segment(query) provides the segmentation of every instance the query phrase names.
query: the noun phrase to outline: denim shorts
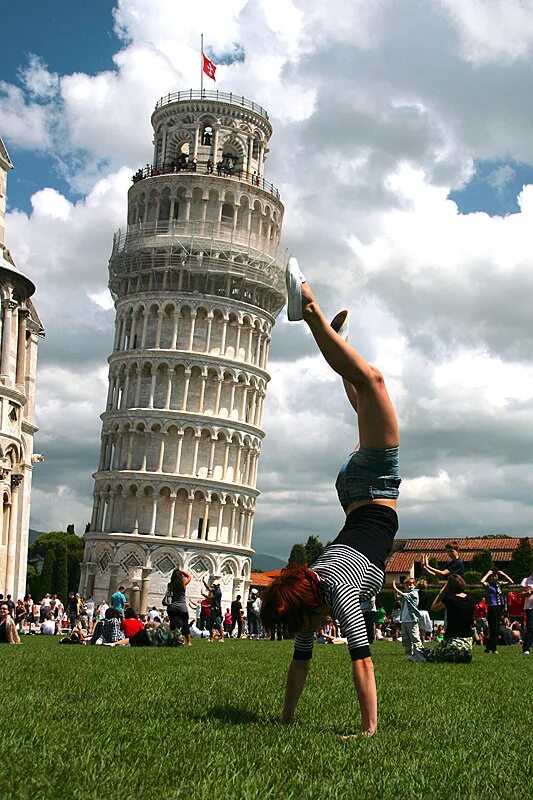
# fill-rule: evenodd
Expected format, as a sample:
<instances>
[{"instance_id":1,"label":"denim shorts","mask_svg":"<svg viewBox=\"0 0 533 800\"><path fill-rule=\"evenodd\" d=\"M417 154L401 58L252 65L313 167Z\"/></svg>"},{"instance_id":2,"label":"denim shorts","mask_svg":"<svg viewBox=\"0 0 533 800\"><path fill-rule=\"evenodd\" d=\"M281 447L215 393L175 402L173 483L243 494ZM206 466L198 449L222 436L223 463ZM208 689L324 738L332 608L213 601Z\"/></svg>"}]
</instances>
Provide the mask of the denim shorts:
<instances>
[{"instance_id":1,"label":"denim shorts","mask_svg":"<svg viewBox=\"0 0 533 800\"><path fill-rule=\"evenodd\" d=\"M396 499L399 494L399 487L401 480L399 473L399 447L379 449L362 447L349 455L341 467L335 484L341 505L345 509L353 502L366 499Z\"/></svg>"}]
</instances>

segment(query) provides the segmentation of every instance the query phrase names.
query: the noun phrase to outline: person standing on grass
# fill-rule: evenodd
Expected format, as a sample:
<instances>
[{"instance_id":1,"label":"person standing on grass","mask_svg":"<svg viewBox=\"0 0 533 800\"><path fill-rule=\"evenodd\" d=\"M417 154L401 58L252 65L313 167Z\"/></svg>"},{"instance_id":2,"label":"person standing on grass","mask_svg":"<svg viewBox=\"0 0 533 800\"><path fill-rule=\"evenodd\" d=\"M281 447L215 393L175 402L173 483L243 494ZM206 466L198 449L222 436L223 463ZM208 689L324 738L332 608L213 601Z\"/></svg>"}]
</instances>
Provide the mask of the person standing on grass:
<instances>
[{"instance_id":1,"label":"person standing on grass","mask_svg":"<svg viewBox=\"0 0 533 800\"><path fill-rule=\"evenodd\" d=\"M124 618L124 612L127 599L124 593L124 586L121 585L116 592L112 595L110 599L110 603L111 607L115 609L119 613L120 618Z\"/></svg>"},{"instance_id":2,"label":"person standing on grass","mask_svg":"<svg viewBox=\"0 0 533 800\"><path fill-rule=\"evenodd\" d=\"M236 599L231 603L231 617L232 621L230 634L233 635L234 630L237 625L237 638L241 638L242 634L243 626L242 618L243 614L243 609L241 601L241 595L237 595Z\"/></svg>"},{"instance_id":3,"label":"person standing on grass","mask_svg":"<svg viewBox=\"0 0 533 800\"><path fill-rule=\"evenodd\" d=\"M500 570L495 570L491 568L481 579L481 584L486 587L487 595L487 618L489 630L489 637L485 644L485 653L492 653L497 654L497 649L500 631L500 621L501 615L505 607L505 597L502 590L502 584L513 585L512 579Z\"/></svg>"},{"instance_id":4,"label":"person standing on grass","mask_svg":"<svg viewBox=\"0 0 533 800\"><path fill-rule=\"evenodd\" d=\"M23 600L19 599L16 606L15 611L14 618L15 624L19 633L23 633L23 628L24 620L27 619L27 613Z\"/></svg>"},{"instance_id":5,"label":"person standing on grass","mask_svg":"<svg viewBox=\"0 0 533 800\"><path fill-rule=\"evenodd\" d=\"M215 639L215 632L218 633L221 642L224 642L224 631L222 613L222 592L218 581L214 582L211 588L203 579L204 586L208 590L208 594L202 593L205 599L209 600L210 606L210 612L208 626L211 641Z\"/></svg>"},{"instance_id":6,"label":"person standing on grass","mask_svg":"<svg viewBox=\"0 0 533 800\"><path fill-rule=\"evenodd\" d=\"M6 601L4 600L0 602L0 643L15 644L20 644L20 640L14 621L9 612L9 608Z\"/></svg>"},{"instance_id":7,"label":"person standing on grass","mask_svg":"<svg viewBox=\"0 0 533 800\"><path fill-rule=\"evenodd\" d=\"M420 637L422 644L429 638L432 631L432 622L429 613L429 600L427 592L427 583L423 578L417 582L418 597L419 624Z\"/></svg>"},{"instance_id":8,"label":"person standing on grass","mask_svg":"<svg viewBox=\"0 0 533 800\"><path fill-rule=\"evenodd\" d=\"M173 631L179 628L189 647L191 646L191 637L189 629L189 617L188 606L186 598L186 588L191 580L191 575L187 572L176 568L172 573L167 589L167 593L171 595L172 601L167 607L167 612L170 624L170 630Z\"/></svg>"},{"instance_id":9,"label":"person standing on grass","mask_svg":"<svg viewBox=\"0 0 533 800\"><path fill-rule=\"evenodd\" d=\"M89 636L92 632L94 621L96 603L91 595L85 602L85 606L88 622L88 630Z\"/></svg>"},{"instance_id":10,"label":"person standing on grass","mask_svg":"<svg viewBox=\"0 0 533 800\"><path fill-rule=\"evenodd\" d=\"M450 575L446 583L432 604L431 609L435 612L446 610L446 628L442 639L427 657L427 661L434 662L468 663L472 662L472 649L475 600L466 593L466 585L464 579L457 575Z\"/></svg>"},{"instance_id":11,"label":"person standing on grass","mask_svg":"<svg viewBox=\"0 0 533 800\"><path fill-rule=\"evenodd\" d=\"M526 620L525 629L523 640L523 654L529 656L533 642L533 569L529 576L523 579L521 583L522 591L524 598L524 612Z\"/></svg>"},{"instance_id":12,"label":"person standing on grass","mask_svg":"<svg viewBox=\"0 0 533 800\"><path fill-rule=\"evenodd\" d=\"M400 616L402 643L406 655L412 662L420 662L425 661L422 651L422 644L420 639L419 622L420 613L418 607L418 602L419 598L414 579L409 577L404 582L405 593L398 589L395 581L393 581L392 586L395 596L400 599L401 605Z\"/></svg>"},{"instance_id":13,"label":"person standing on grass","mask_svg":"<svg viewBox=\"0 0 533 800\"><path fill-rule=\"evenodd\" d=\"M488 614L488 607L486 598L484 596L476 605L474 611L475 628L479 639L479 644L484 645L488 639L489 631L487 616Z\"/></svg>"},{"instance_id":14,"label":"person standing on grass","mask_svg":"<svg viewBox=\"0 0 533 800\"><path fill-rule=\"evenodd\" d=\"M459 556L459 548L457 542L450 542L445 545L445 549L448 555L449 561L443 569L436 568L429 565L429 558L427 555L423 557L422 565L424 570L429 574L435 576L441 576L446 578L452 575L459 575L464 579L465 570L464 569L464 562Z\"/></svg>"},{"instance_id":15,"label":"person standing on grass","mask_svg":"<svg viewBox=\"0 0 533 800\"><path fill-rule=\"evenodd\" d=\"M250 593L247 603L247 616L248 634L250 639L252 638L257 639L259 636L259 617L257 605L258 597L258 589L253 588Z\"/></svg>"},{"instance_id":16,"label":"person standing on grass","mask_svg":"<svg viewBox=\"0 0 533 800\"><path fill-rule=\"evenodd\" d=\"M280 623L295 637L294 655L288 671L282 720L284 724L291 723L308 675L314 640L314 631L327 613L340 622L342 636L346 637L352 665L352 674L361 712L362 736L372 736L377 730L377 696L373 665L360 601L377 593L383 584L385 561L390 552L398 526L396 502L399 492L399 431L397 418L382 375L347 342L348 312L342 311L328 323L295 259L290 258L286 274L289 320L304 319L325 359L332 369L341 376L348 399L357 415L359 442L343 464L336 481L337 495L346 515L345 526L312 566L290 565L263 591L262 620L266 630Z\"/></svg>"}]
</instances>

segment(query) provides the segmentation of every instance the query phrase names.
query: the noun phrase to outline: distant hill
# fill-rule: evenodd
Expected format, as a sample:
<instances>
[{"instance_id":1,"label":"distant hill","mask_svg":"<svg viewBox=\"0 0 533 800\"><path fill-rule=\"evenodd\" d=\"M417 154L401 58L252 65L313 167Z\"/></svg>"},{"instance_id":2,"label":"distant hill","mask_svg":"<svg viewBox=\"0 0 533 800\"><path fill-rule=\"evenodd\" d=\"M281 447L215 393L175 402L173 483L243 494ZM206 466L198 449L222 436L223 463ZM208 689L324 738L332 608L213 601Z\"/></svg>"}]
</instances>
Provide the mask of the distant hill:
<instances>
[{"instance_id":1,"label":"distant hill","mask_svg":"<svg viewBox=\"0 0 533 800\"><path fill-rule=\"evenodd\" d=\"M252 559L252 571L257 570L267 571L271 570L280 569L286 566L286 561L266 554L255 553Z\"/></svg>"},{"instance_id":2,"label":"distant hill","mask_svg":"<svg viewBox=\"0 0 533 800\"><path fill-rule=\"evenodd\" d=\"M34 530L30 528L29 531L29 544L33 544L35 541L43 532Z\"/></svg>"}]
</instances>

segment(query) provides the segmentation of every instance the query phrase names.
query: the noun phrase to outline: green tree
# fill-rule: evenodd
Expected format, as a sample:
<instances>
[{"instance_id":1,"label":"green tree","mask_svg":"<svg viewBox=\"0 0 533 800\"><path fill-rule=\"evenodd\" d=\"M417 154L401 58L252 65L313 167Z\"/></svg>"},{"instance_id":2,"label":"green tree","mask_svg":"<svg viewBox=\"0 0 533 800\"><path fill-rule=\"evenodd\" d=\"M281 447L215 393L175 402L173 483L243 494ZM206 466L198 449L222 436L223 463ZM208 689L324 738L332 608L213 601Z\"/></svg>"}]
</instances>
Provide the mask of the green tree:
<instances>
[{"instance_id":1,"label":"green tree","mask_svg":"<svg viewBox=\"0 0 533 800\"><path fill-rule=\"evenodd\" d=\"M292 548L289 556L288 563L291 564L303 565L307 563L307 555L305 546L301 543L295 543Z\"/></svg>"},{"instance_id":2,"label":"green tree","mask_svg":"<svg viewBox=\"0 0 533 800\"><path fill-rule=\"evenodd\" d=\"M62 601L65 602L68 594L68 561L67 548L65 543L56 544L55 553L54 586L54 590Z\"/></svg>"},{"instance_id":3,"label":"green tree","mask_svg":"<svg viewBox=\"0 0 533 800\"><path fill-rule=\"evenodd\" d=\"M484 576L491 568L493 564L493 557L491 551L488 549L484 549L474 557L471 563L471 567L473 571L481 573L481 576Z\"/></svg>"},{"instance_id":4,"label":"green tree","mask_svg":"<svg viewBox=\"0 0 533 800\"><path fill-rule=\"evenodd\" d=\"M473 570L469 570L465 571L465 581L467 585L475 585L479 584L483 575L485 575L488 569L481 572Z\"/></svg>"},{"instance_id":5,"label":"green tree","mask_svg":"<svg viewBox=\"0 0 533 800\"><path fill-rule=\"evenodd\" d=\"M69 534L75 535L75 528L74 524L71 524L67 525L66 533Z\"/></svg>"},{"instance_id":6,"label":"green tree","mask_svg":"<svg viewBox=\"0 0 533 800\"><path fill-rule=\"evenodd\" d=\"M90 531L91 527L91 523L89 522L86 523L86 524L84 533L88 533Z\"/></svg>"},{"instance_id":7,"label":"green tree","mask_svg":"<svg viewBox=\"0 0 533 800\"><path fill-rule=\"evenodd\" d=\"M41 572L39 584L39 589L41 597L48 593L52 593L54 581L55 561L55 550L51 548L48 548L44 556L43 566Z\"/></svg>"},{"instance_id":8,"label":"green tree","mask_svg":"<svg viewBox=\"0 0 533 800\"><path fill-rule=\"evenodd\" d=\"M307 560L307 564L312 564L323 554L324 550L324 546L322 542L316 536L310 535L305 545L305 549Z\"/></svg>"},{"instance_id":9,"label":"green tree","mask_svg":"<svg viewBox=\"0 0 533 800\"><path fill-rule=\"evenodd\" d=\"M528 538L524 538L513 552L511 560L511 577L518 583L533 572L533 551Z\"/></svg>"},{"instance_id":10,"label":"green tree","mask_svg":"<svg viewBox=\"0 0 533 800\"><path fill-rule=\"evenodd\" d=\"M80 564L83 559L84 547L84 539L72 533L61 531L53 531L41 535L30 545L28 553L28 566L35 566L44 569L44 562L47 552L52 551L55 555L57 547L66 547L67 553L67 585L68 591L78 591L80 575ZM44 592L52 590L47 587Z\"/></svg>"}]
</instances>

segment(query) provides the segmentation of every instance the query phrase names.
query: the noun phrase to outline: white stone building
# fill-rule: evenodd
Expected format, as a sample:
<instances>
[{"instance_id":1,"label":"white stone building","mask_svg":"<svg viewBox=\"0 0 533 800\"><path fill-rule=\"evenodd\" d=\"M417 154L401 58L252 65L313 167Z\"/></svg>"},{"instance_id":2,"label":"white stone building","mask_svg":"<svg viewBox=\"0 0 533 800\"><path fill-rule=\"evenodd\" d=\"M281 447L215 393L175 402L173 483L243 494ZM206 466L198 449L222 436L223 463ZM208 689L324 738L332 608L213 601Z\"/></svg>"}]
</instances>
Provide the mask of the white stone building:
<instances>
[{"instance_id":1,"label":"white stone building","mask_svg":"<svg viewBox=\"0 0 533 800\"><path fill-rule=\"evenodd\" d=\"M33 455L33 438L37 429L34 423L35 411L35 389L38 343L44 332L38 316L30 298L35 292L35 285L16 268L4 241L7 174L13 166L3 142L0 137L0 291L1 309L0 402L0 487L2 499L2 512L0 516L0 593L12 595L15 602L26 593L27 559L32 474L33 464L43 457Z\"/></svg>"},{"instance_id":2,"label":"white stone building","mask_svg":"<svg viewBox=\"0 0 533 800\"><path fill-rule=\"evenodd\" d=\"M284 211L277 190L263 179L263 167L272 130L266 110L244 98L217 92L188 91L166 96L159 101L151 118L154 131L154 163L136 172L128 195L128 227L115 235L110 264L110 287L116 306L116 332L109 372L109 394L103 419L100 462L95 477L93 514L82 567L80 593L101 599L123 584L134 607L160 606L171 571L178 565L193 574L187 596L198 600L203 580L220 579L225 605L238 593L244 596L249 583L258 463L263 435L261 420L268 379L267 364L272 325L284 302L284 271L287 255L278 248Z\"/></svg>"}]
</instances>

